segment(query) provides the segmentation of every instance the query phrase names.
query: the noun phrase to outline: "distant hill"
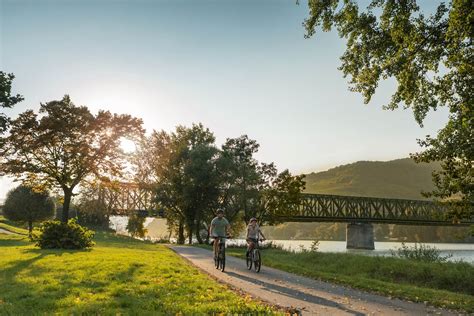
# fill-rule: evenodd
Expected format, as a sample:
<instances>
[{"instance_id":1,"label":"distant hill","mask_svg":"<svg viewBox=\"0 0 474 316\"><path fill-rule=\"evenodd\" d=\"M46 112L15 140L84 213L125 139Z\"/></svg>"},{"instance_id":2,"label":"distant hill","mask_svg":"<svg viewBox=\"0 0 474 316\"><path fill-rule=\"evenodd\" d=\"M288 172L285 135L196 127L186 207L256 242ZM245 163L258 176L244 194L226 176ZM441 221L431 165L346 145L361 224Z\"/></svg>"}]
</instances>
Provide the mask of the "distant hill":
<instances>
[{"instance_id":1,"label":"distant hill","mask_svg":"<svg viewBox=\"0 0 474 316\"><path fill-rule=\"evenodd\" d=\"M431 191L434 187L431 176L432 171L440 169L439 163L419 164L415 163L411 158L405 158L385 162L377 161L361 161L354 163L336 167L323 172L313 173L306 175L306 193L332 194L358 196L415 199L424 199L420 191Z\"/></svg>"}]
</instances>

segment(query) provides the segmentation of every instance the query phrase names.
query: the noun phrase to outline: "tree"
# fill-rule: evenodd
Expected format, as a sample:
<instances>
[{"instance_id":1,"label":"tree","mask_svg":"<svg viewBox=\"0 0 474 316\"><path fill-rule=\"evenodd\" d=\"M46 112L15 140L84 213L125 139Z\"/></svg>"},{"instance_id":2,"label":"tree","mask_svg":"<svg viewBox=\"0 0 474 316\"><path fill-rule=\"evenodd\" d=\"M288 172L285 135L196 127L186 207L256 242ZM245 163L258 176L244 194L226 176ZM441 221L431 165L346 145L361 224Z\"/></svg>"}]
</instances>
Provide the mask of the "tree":
<instances>
[{"instance_id":1,"label":"tree","mask_svg":"<svg viewBox=\"0 0 474 316\"><path fill-rule=\"evenodd\" d=\"M8 74L0 70L0 108L10 108L23 100L22 96L18 94L11 96L11 88L12 82L15 77L12 73ZM4 133L7 129L9 120L5 113L0 113L0 134Z\"/></svg>"},{"instance_id":2,"label":"tree","mask_svg":"<svg viewBox=\"0 0 474 316\"><path fill-rule=\"evenodd\" d=\"M8 192L3 208L3 211L6 218L13 221L28 222L29 234L31 238L33 226L33 222L37 222L52 218L54 216L55 204L47 191L39 192L30 187L20 185Z\"/></svg>"},{"instance_id":3,"label":"tree","mask_svg":"<svg viewBox=\"0 0 474 316\"><path fill-rule=\"evenodd\" d=\"M184 243L185 229L190 243L194 234L200 243L202 238L199 233L204 222L209 219L207 215L218 197L218 192L215 168L215 161L217 150L214 145L215 138L211 132L201 124L194 124L190 129L179 125L174 133L158 132L154 131L150 137L143 142L139 149L136 160L137 178L141 186L153 188L158 202L165 210L169 226L178 233L178 243Z\"/></svg>"},{"instance_id":4,"label":"tree","mask_svg":"<svg viewBox=\"0 0 474 316\"><path fill-rule=\"evenodd\" d=\"M347 48L341 58L342 64L340 68L346 77L350 76L350 89L362 94L367 104L375 92L380 80L394 78L398 85L389 104L384 107L392 110L401 106L412 109L416 120L421 126L429 110L444 106L449 108L449 121L436 137L427 136L425 140L418 141L425 150L412 156L419 162L442 161L442 171L434 173L434 181L437 188L431 195L442 199L455 196L467 210L471 209L474 198L474 49L473 43L474 27L474 2L469 0L452 0L447 5L441 1L434 13L428 16L422 13L415 0L398 1L392 0L372 0L365 11L361 10L355 0L309 0L309 16L304 23L308 38L315 34L320 25L324 32L336 27L340 37L347 38Z\"/></svg>"},{"instance_id":5,"label":"tree","mask_svg":"<svg viewBox=\"0 0 474 316\"><path fill-rule=\"evenodd\" d=\"M132 237L137 237L144 238L148 230L144 228L144 224L146 219L145 217L142 217L136 214L132 214L134 215L129 216L128 221L126 228L129 233L130 233Z\"/></svg>"},{"instance_id":6,"label":"tree","mask_svg":"<svg viewBox=\"0 0 474 316\"><path fill-rule=\"evenodd\" d=\"M49 102L41 105L39 112L41 116L30 110L21 113L17 119L12 120L9 135L2 138L5 144L1 151L3 159L0 164L1 171L23 179L27 183L45 187L56 187L62 190L64 195L62 222L67 223L69 216L69 208L74 189L89 176L103 177L109 175L119 175L123 168L124 154L119 145L122 137L138 137L143 134L142 121L129 115L112 114L108 111L99 111L97 115L93 115L86 106L75 106L67 95L61 100Z\"/></svg>"},{"instance_id":7,"label":"tree","mask_svg":"<svg viewBox=\"0 0 474 316\"><path fill-rule=\"evenodd\" d=\"M222 194L222 204L231 220L243 219L246 224L253 217L258 218L262 223L264 219L268 222L273 223L277 222L277 216L290 215L298 203L305 186L304 175L294 176L287 170L279 173L273 163L268 164L258 162L253 156L258 152L259 144L254 140L249 139L246 134L238 138L228 139L222 147L222 156L219 169L223 178L221 182Z\"/></svg>"},{"instance_id":8,"label":"tree","mask_svg":"<svg viewBox=\"0 0 474 316\"><path fill-rule=\"evenodd\" d=\"M242 219L246 222L251 218L250 213L255 209L259 194L258 188L262 181L261 175L259 172L259 162L254 158L254 154L258 153L259 145L256 141L251 139L247 135L243 135L237 138L228 138L222 146L221 158L219 160L219 169L221 177L221 196L222 194L221 204L226 212L226 216L231 222Z\"/></svg>"},{"instance_id":9,"label":"tree","mask_svg":"<svg viewBox=\"0 0 474 316\"><path fill-rule=\"evenodd\" d=\"M98 227L108 228L111 212L111 210L105 202L100 195L101 186L93 182L92 183L88 181L88 183L82 185L79 193L78 201L75 202L75 206L77 210L78 222L80 224L85 225L100 226ZM106 184L110 184L107 181Z\"/></svg>"}]
</instances>

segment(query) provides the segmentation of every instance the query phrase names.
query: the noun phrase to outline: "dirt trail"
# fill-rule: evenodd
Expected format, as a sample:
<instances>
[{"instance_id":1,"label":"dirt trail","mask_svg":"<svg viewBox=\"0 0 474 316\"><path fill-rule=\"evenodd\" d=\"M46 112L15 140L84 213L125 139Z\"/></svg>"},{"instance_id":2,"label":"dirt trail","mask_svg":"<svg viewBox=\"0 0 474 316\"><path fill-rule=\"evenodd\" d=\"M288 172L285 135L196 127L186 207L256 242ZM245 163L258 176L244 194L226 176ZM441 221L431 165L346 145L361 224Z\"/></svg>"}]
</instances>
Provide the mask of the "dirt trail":
<instances>
[{"instance_id":1,"label":"dirt trail","mask_svg":"<svg viewBox=\"0 0 474 316\"><path fill-rule=\"evenodd\" d=\"M277 306L288 308L295 308L300 311L302 315L423 315L431 314L436 315L458 315L445 310L427 306L423 304L393 299L352 289L337 285L315 280L263 266L261 272L257 274L253 271L247 271L244 260L230 256L226 256L226 269L224 273L215 269L211 255L211 251L205 249L187 246L177 246L173 245L169 247L202 270L222 281L253 296Z\"/></svg>"}]
</instances>

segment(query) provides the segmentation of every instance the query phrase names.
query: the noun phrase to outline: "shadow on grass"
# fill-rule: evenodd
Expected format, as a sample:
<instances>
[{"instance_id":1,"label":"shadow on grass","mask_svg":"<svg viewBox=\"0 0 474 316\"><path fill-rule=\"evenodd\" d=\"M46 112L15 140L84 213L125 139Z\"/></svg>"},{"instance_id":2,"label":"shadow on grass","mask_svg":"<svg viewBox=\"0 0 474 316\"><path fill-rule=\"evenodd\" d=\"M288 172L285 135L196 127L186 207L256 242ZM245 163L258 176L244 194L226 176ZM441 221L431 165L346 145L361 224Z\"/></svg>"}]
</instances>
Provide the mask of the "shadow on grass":
<instances>
[{"instance_id":1,"label":"shadow on grass","mask_svg":"<svg viewBox=\"0 0 474 316\"><path fill-rule=\"evenodd\" d=\"M0 282L6 289L0 293L0 315L22 315L31 314L31 310L38 314L47 313L63 312L71 309L80 313L89 311L95 313L99 311L109 312L109 308L118 310L134 305L134 299L127 294L127 288L123 286L133 281L136 271L145 265L138 263L134 263L123 269L110 273L99 279L93 277L94 271L84 277L72 276L57 266L33 265L37 262L49 256L60 256L64 253L77 253L77 251L63 251L32 249L26 249L22 253L38 254L32 258L17 260L9 263L7 267L0 274ZM74 298L79 298L81 294L93 295L112 291L98 301L93 301L86 304L78 305L74 302ZM147 296L152 297L151 291ZM78 264L78 271L82 266ZM22 280L23 276L27 278Z\"/></svg>"},{"instance_id":2,"label":"shadow on grass","mask_svg":"<svg viewBox=\"0 0 474 316\"><path fill-rule=\"evenodd\" d=\"M30 240L26 237L15 237L17 238L4 239L0 239L0 247L14 247L23 246L32 245L33 243L29 241Z\"/></svg>"},{"instance_id":3,"label":"shadow on grass","mask_svg":"<svg viewBox=\"0 0 474 316\"><path fill-rule=\"evenodd\" d=\"M37 254L50 255L61 256L64 254L86 253L93 251L91 250L93 249L42 249L36 248L34 249L26 249L22 250L22 253L29 254Z\"/></svg>"}]
</instances>

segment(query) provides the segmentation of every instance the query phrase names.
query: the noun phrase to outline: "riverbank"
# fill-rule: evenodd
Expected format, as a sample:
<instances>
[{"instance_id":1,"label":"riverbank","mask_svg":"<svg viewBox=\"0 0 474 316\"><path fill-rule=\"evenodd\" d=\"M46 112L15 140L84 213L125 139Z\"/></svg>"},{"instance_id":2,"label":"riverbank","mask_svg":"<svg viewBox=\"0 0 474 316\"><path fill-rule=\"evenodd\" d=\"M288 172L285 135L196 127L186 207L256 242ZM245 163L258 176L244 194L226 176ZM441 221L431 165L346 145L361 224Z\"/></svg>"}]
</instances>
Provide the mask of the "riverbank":
<instances>
[{"instance_id":1,"label":"riverbank","mask_svg":"<svg viewBox=\"0 0 474 316\"><path fill-rule=\"evenodd\" d=\"M85 251L43 250L34 247L24 236L0 234L0 283L2 287L0 294L0 314L13 315L29 314L33 311L38 314L151 314L171 314L246 313L273 312L271 308L237 294L199 271L166 247L98 231L95 238L96 245L93 249Z\"/></svg>"},{"instance_id":2,"label":"riverbank","mask_svg":"<svg viewBox=\"0 0 474 316\"><path fill-rule=\"evenodd\" d=\"M467 263L429 263L389 257L372 257L360 255L341 253L302 252L296 253L278 249L266 249L262 251L263 265L319 280L333 282L376 293L417 302L422 302L435 306L465 311L470 313L474 312L474 266ZM241 258L245 257L245 249L228 247L227 254ZM208 246L201 246L210 249Z\"/></svg>"}]
</instances>

